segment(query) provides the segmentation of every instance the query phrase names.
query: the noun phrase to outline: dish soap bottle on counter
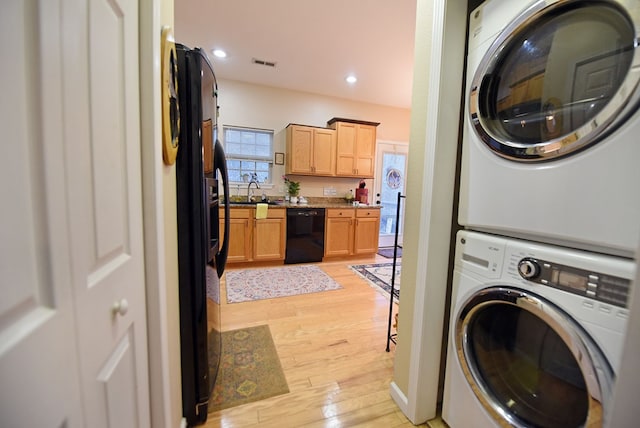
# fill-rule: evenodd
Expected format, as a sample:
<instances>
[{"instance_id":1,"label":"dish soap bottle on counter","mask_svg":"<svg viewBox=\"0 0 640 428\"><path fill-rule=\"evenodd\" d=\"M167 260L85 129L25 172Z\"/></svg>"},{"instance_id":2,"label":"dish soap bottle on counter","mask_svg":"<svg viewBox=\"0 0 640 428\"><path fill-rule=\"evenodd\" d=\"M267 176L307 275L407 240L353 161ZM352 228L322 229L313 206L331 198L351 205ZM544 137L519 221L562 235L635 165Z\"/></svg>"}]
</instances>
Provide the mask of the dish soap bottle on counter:
<instances>
[{"instance_id":1,"label":"dish soap bottle on counter","mask_svg":"<svg viewBox=\"0 0 640 428\"><path fill-rule=\"evenodd\" d=\"M351 203L354 199L354 197L353 190L349 190L349 191L345 196L346 201L349 203Z\"/></svg>"}]
</instances>

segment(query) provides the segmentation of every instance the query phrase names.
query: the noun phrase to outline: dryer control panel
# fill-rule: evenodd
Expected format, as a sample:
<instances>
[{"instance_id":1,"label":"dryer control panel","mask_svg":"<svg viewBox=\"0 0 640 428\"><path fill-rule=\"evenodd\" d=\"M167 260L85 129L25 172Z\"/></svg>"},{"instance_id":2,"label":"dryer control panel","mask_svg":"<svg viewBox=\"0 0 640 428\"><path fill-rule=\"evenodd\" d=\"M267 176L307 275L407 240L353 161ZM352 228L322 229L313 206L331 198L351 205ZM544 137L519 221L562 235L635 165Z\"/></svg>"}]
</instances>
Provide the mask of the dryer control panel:
<instances>
[{"instance_id":1,"label":"dryer control panel","mask_svg":"<svg viewBox=\"0 0 640 428\"><path fill-rule=\"evenodd\" d=\"M610 275L559 264L526 256L518 262L518 272L524 279L570 292L621 307L626 308L630 292L630 280Z\"/></svg>"}]
</instances>

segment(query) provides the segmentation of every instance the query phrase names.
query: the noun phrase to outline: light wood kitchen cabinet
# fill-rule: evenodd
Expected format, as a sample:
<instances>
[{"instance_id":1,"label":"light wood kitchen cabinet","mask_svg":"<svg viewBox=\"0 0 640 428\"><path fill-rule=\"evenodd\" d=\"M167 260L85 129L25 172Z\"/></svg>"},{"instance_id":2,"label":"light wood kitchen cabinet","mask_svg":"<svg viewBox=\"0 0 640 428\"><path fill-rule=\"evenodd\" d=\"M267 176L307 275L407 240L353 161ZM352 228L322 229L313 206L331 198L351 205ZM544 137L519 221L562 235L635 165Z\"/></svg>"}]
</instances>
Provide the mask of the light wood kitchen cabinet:
<instances>
[{"instance_id":1,"label":"light wood kitchen cabinet","mask_svg":"<svg viewBox=\"0 0 640 428\"><path fill-rule=\"evenodd\" d=\"M286 209L268 209L267 219L255 219L255 208L243 208L231 207L230 212L230 242L227 262L232 263L260 261L284 260L286 240ZM220 210L220 226L221 236L224 236L224 210Z\"/></svg>"},{"instance_id":2,"label":"light wood kitchen cabinet","mask_svg":"<svg viewBox=\"0 0 640 428\"><path fill-rule=\"evenodd\" d=\"M336 176L367 178L373 178L375 170L376 136L376 129L379 123L358 121L346 119L333 118L328 123L329 127L336 130Z\"/></svg>"},{"instance_id":3,"label":"light wood kitchen cabinet","mask_svg":"<svg viewBox=\"0 0 640 428\"><path fill-rule=\"evenodd\" d=\"M325 249L324 253L326 257L337 256L347 256L352 254L353 245L355 209L327 209L325 223Z\"/></svg>"},{"instance_id":4,"label":"light wood kitchen cabinet","mask_svg":"<svg viewBox=\"0 0 640 428\"><path fill-rule=\"evenodd\" d=\"M346 208L342 209L332 208L326 210L325 239L325 257L358 255L375 253L378 249L379 226L380 220L380 209L353 208Z\"/></svg>"},{"instance_id":5,"label":"light wood kitchen cabinet","mask_svg":"<svg viewBox=\"0 0 640 428\"><path fill-rule=\"evenodd\" d=\"M354 254L366 254L375 253L378 249L378 244L380 224L380 209L355 209L356 215L354 233L354 245L353 250Z\"/></svg>"},{"instance_id":6,"label":"light wood kitchen cabinet","mask_svg":"<svg viewBox=\"0 0 640 428\"><path fill-rule=\"evenodd\" d=\"M227 263L242 262L250 261L252 258L251 243L252 221L252 215L254 211L252 208L230 208L229 231L229 235L230 239ZM220 227L221 245L223 244L224 236L224 210L220 209Z\"/></svg>"},{"instance_id":7,"label":"light wood kitchen cabinet","mask_svg":"<svg viewBox=\"0 0 640 428\"><path fill-rule=\"evenodd\" d=\"M301 125L289 124L286 129L286 150L287 154L285 171L288 174L331 176L335 175L336 143L336 131L332 129L307 126Z\"/></svg>"},{"instance_id":8,"label":"light wood kitchen cabinet","mask_svg":"<svg viewBox=\"0 0 640 428\"><path fill-rule=\"evenodd\" d=\"M280 260L284 260L285 256L286 234L286 209L268 209L267 219L254 219L253 240L253 260L257 261Z\"/></svg>"}]
</instances>

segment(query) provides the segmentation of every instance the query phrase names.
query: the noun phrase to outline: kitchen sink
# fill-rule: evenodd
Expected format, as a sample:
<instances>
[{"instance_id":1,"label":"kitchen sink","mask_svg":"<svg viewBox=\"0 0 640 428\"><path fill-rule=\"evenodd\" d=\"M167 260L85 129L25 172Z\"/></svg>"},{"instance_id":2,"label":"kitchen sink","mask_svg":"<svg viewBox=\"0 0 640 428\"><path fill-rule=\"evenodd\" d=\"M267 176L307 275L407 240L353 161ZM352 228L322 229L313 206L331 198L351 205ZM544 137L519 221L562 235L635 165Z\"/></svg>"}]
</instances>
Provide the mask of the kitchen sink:
<instances>
[{"instance_id":1,"label":"kitchen sink","mask_svg":"<svg viewBox=\"0 0 640 428\"><path fill-rule=\"evenodd\" d=\"M279 205L279 203L275 201L264 201L266 202L258 201L252 201L252 202L244 200L245 201L232 201L228 202L233 205L255 205L259 203L266 203L269 205Z\"/></svg>"}]
</instances>

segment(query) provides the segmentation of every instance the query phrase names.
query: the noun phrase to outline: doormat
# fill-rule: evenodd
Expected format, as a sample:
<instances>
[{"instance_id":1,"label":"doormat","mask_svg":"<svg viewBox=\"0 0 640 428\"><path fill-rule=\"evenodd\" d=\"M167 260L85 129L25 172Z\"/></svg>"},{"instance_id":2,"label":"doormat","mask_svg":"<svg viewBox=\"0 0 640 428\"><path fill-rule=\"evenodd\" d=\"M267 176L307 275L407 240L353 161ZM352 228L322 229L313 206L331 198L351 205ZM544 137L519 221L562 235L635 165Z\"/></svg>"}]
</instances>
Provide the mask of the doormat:
<instances>
[{"instance_id":1,"label":"doormat","mask_svg":"<svg viewBox=\"0 0 640 428\"><path fill-rule=\"evenodd\" d=\"M343 288L321 269L314 265L297 265L283 267L252 269L232 270L225 272L226 280L227 303L234 303L291 296L339 289Z\"/></svg>"},{"instance_id":2,"label":"doormat","mask_svg":"<svg viewBox=\"0 0 640 428\"><path fill-rule=\"evenodd\" d=\"M393 258L394 256L394 250L391 246L391 248L379 248L377 252L377 254L378 254L386 258ZM402 247L398 247L397 250L396 255L397 253L397 258L401 258L402 256Z\"/></svg>"},{"instance_id":3,"label":"doormat","mask_svg":"<svg viewBox=\"0 0 640 428\"><path fill-rule=\"evenodd\" d=\"M374 288L382 292L385 296L389 296L391 289L391 278L393 270L393 263L378 263L376 264L352 265L348 267L365 279ZM396 263L396 272L394 280L394 301L398 302L400 289L401 263Z\"/></svg>"},{"instance_id":4,"label":"doormat","mask_svg":"<svg viewBox=\"0 0 640 428\"><path fill-rule=\"evenodd\" d=\"M287 393L289 389L282 368L268 325L222 332L222 355L216 380L209 402L209 413Z\"/></svg>"}]
</instances>

